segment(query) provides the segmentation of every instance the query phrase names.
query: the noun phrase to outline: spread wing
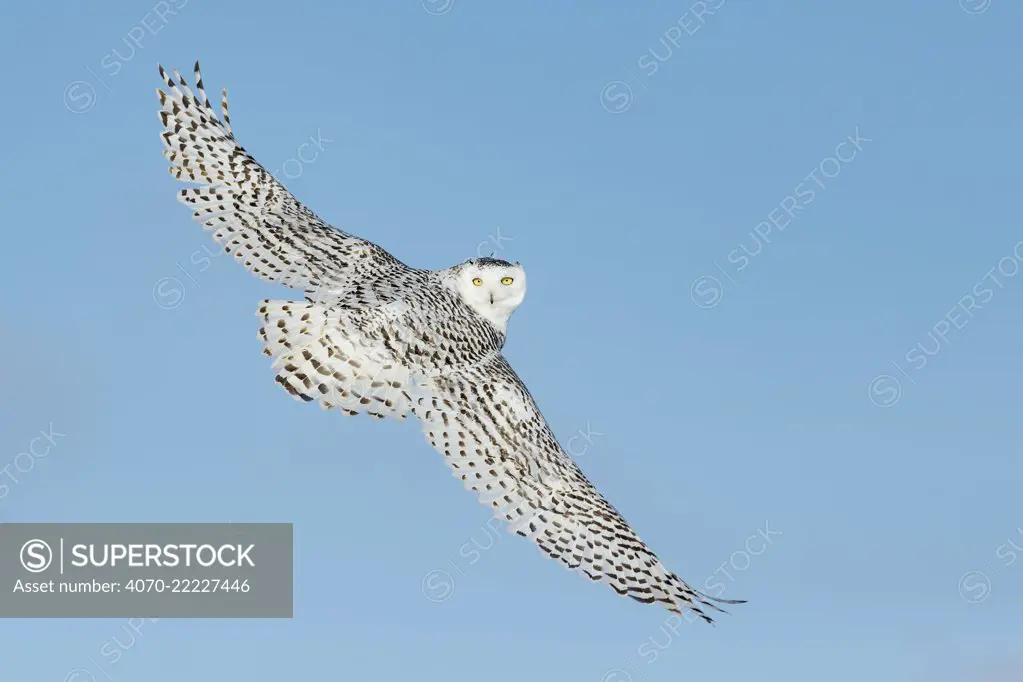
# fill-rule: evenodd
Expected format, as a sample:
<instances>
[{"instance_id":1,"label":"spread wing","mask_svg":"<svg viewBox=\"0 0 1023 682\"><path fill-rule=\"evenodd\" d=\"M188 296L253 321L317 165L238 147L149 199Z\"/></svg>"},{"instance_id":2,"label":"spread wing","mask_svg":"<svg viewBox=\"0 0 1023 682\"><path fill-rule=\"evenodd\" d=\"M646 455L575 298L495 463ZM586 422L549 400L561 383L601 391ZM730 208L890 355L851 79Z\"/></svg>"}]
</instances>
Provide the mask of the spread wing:
<instances>
[{"instance_id":1,"label":"spread wing","mask_svg":"<svg viewBox=\"0 0 1023 682\"><path fill-rule=\"evenodd\" d=\"M721 611L714 603L743 603L737 600L720 600L699 592L666 568L613 507L601 496L559 444L524 385L502 355L496 355L485 362L431 379L427 396L417 398L413 411L422 422L429 443L444 456L453 473L507 524L510 531L533 540L547 555L594 581L603 582L620 594L645 603L658 603L677 615L690 609L712 624L702 606Z\"/></svg>"},{"instance_id":2,"label":"spread wing","mask_svg":"<svg viewBox=\"0 0 1023 682\"><path fill-rule=\"evenodd\" d=\"M172 79L161 65L158 72L169 90L156 89L161 105L159 114L164 130L161 136L171 172L177 179L202 185L197 188L180 190L179 200L195 209L192 217L213 233L214 240L251 272L265 280L308 291L320 289L342 290L359 281L370 282L408 268L383 248L330 226L303 205L237 142L231 128L225 89L222 101L222 122L217 116L206 95L198 61L195 65L195 94L176 70Z\"/></svg>"}]
</instances>

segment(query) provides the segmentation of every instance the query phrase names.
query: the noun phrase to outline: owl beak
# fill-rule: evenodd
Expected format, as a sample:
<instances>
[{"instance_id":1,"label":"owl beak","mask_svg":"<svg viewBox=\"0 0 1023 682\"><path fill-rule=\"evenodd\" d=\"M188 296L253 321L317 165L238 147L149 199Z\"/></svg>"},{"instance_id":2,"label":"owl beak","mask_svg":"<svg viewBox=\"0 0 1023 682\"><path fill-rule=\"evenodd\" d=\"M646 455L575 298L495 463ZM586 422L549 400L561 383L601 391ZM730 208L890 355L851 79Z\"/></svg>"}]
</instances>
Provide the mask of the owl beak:
<instances>
[{"instance_id":1,"label":"owl beak","mask_svg":"<svg viewBox=\"0 0 1023 682\"><path fill-rule=\"evenodd\" d=\"M493 305L494 301L493 293L491 291L490 296L490 304Z\"/></svg>"}]
</instances>

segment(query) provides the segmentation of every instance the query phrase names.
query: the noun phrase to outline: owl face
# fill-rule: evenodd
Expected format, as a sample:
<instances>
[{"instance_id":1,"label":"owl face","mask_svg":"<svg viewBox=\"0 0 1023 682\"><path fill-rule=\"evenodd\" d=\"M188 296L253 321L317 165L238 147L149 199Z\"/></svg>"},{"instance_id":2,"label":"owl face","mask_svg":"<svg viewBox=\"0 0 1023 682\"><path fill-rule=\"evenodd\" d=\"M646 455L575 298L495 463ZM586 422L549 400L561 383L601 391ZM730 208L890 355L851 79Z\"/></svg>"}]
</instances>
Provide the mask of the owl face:
<instances>
[{"instance_id":1,"label":"owl face","mask_svg":"<svg viewBox=\"0 0 1023 682\"><path fill-rule=\"evenodd\" d=\"M455 283L456 289L466 303L482 316L490 321L503 333L506 329L507 321L511 314L523 301L526 290L526 275L521 265L490 258L480 258L465 262L457 270Z\"/></svg>"}]
</instances>

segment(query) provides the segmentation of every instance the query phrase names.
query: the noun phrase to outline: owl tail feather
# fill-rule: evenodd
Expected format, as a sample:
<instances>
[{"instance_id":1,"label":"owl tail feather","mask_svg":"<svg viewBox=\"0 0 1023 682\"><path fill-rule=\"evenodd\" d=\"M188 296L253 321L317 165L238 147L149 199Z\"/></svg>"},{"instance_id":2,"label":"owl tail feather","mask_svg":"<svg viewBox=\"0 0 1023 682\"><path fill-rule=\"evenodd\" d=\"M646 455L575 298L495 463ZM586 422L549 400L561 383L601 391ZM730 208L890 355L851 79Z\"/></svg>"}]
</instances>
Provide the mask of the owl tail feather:
<instances>
[{"instance_id":1,"label":"owl tail feather","mask_svg":"<svg viewBox=\"0 0 1023 682\"><path fill-rule=\"evenodd\" d=\"M411 407L411 398L405 389L409 381L408 372L397 363L389 361L387 352L371 338L359 331L353 321L338 311L311 302L263 300L257 314L265 322L258 335L265 345L263 354L275 358L272 367L277 371L276 382L296 399L306 402L318 401L326 409L337 408L349 415L364 413L380 418L389 417L405 420Z\"/></svg>"}]
</instances>

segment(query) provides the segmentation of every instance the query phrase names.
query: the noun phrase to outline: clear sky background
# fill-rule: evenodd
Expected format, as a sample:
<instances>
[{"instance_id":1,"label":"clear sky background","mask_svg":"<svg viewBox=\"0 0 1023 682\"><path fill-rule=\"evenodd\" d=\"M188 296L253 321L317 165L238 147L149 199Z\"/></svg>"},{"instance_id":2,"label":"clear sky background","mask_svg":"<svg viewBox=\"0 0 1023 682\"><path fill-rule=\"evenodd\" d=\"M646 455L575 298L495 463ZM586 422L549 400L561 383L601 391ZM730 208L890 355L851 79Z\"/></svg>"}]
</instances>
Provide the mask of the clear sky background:
<instances>
[{"instance_id":1,"label":"clear sky background","mask_svg":"<svg viewBox=\"0 0 1023 682\"><path fill-rule=\"evenodd\" d=\"M39 431L54 428L56 446L8 485L0 510L2 521L282 521L296 524L294 620L159 620L132 638L126 620L0 620L1 677L8 682L232 680L474 680L999 682L1023 679L1023 550L1023 486L1020 358L1023 240L1019 214L1023 6L1006 0L774 3L705 0L717 12L698 18L687 2L361 3L119 0L105 3L18 3L8 6L0 35L5 68L1 184L4 211L0 465L9 465ZM489 514L450 474L415 426L344 417L295 402L278 387L256 336L258 300L297 295L256 280L216 251L176 197L158 139L156 62L184 70L199 58L210 93L229 87L235 131L242 143L319 215L421 267L442 267L488 252L525 264L531 290L511 322L506 352L563 442L588 428L592 442L574 441L580 466L669 566L692 583L750 600L712 627L682 623L565 571L524 540L487 528ZM116 663L99 652L115 638L126 646Z\"/></svg>"}]
</instances>

